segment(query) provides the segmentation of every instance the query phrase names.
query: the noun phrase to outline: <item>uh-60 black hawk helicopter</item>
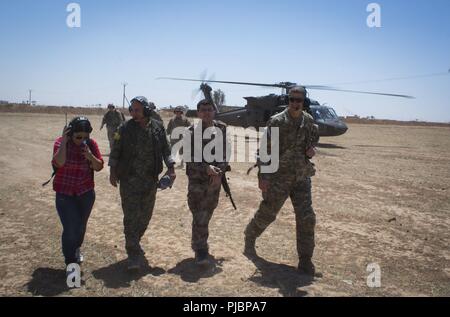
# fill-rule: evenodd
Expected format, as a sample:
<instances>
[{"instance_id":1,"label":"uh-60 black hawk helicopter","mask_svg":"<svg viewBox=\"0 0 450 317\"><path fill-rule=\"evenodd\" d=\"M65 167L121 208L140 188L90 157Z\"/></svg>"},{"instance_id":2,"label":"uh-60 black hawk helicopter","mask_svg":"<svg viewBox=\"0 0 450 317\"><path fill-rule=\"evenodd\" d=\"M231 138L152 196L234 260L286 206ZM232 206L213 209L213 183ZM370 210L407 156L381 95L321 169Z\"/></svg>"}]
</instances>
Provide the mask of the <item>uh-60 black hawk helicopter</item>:
<instances>
[{"instance_id":1,"label":"uh-60 black hawk helicopter","mask_svg":"<svg viewBox=\"0 0 450 317\"><path fill-rule=\"evenodd\" d=\"M206 80L166 77L161 77L157 79L185 81L201 82L200 89L203 93L205 97L216 109L216 119L220 120L229 125L244 127L254 127L258 129L266 126L266 123L273 115L283 111L287 107L289 90L298 85L291 82L282 82L274 84L226 81ZM273 87L282 89L282 95L273 94L257 97L244 97L248 103L243 107L233 110L224 112L220 112L212 97L212 89L207 83L215 83L239 85L247 85L265 87ZM347 125L339 118L333 108L319 104L318 101L307 98L303 107L314 119L319 128L319 136L338 136L344 134L348 129ZM336 91L343 92L368 94L386 96L406 98L415 98L411 96L385 93L348 90L335 88L327 86L313 85L302 85L306 89Z\"/></svg>"}]
</instances>

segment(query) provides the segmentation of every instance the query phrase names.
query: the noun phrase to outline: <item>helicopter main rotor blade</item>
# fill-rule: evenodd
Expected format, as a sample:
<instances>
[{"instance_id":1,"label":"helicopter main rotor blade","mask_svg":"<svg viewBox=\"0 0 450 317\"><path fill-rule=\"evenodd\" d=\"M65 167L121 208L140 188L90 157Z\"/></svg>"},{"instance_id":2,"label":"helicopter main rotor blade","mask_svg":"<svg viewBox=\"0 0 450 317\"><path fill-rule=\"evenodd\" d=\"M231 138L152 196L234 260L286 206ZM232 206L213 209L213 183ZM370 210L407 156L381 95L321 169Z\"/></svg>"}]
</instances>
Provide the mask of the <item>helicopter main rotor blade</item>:
<instances>
[{"instance_id":1,"label":"helicopter main rotor blade","mask_svg":"<svg viewBox=\"0 0 450 317\"><path fill-rule=\"evenodd\" d=\"M201 92L201 89L197 89L199 88L195 89L192 92L191 96L191 100L194 101Z\"/></svg>"},{"instance_id":2,"label":"helicopter main rotor blade","mask_svg":"<svg viewBox=\"0 0 450 317\"><path fill-rule=\"evenodd\" d=\"M265 87L286 88L290 86L279 84L266 84L258 83L240 82L226 81L206 80L190 79L182 78L164 77L155 78L158 80L162 79L169 80L185 81L202 82L219 83L230 84L243 85L260 86Z\"/></svg>"},{"instance_id":3,"label":"helicopter main rotor blade","mask_svg":"<svg viewBox=\"0 0 450 317\"><path fill-rule=\"evenodd\" d=\"M160 77L156 79L162 79L183 81L204 82L219 83L241 85L246 85L266 87L285 88L291 88L297 84L292 83L268 84L256 83L244 82L224 81L206 80L190 79L182 78L164 77ZM318 85L303 85L306 89L321 90L336 91L352 93L367 94L386 96L405 98L411 99L415 99L415 97L407 95L393 94L388 93L372 92L360 91L341 89L328 86Z\"/></svg>"},{"instance_id":4,"label":"helicopter main rotor blade","mask_svg":"<svg viewBox=\"0 0 450 317\"><path fill-rule=\"evenodd\" d=\"M397 97L411 99L415 99L415 97L413 96L397 94L384 93L376 92L359 91L342 89L328 87L324 86L320 87L321 86L316 86L314 87L312 86L308 88L310 89L321 90L335 91L342 92L355 93L364 94L379 95L384 96Z\"/></svg>"}]
</instances>

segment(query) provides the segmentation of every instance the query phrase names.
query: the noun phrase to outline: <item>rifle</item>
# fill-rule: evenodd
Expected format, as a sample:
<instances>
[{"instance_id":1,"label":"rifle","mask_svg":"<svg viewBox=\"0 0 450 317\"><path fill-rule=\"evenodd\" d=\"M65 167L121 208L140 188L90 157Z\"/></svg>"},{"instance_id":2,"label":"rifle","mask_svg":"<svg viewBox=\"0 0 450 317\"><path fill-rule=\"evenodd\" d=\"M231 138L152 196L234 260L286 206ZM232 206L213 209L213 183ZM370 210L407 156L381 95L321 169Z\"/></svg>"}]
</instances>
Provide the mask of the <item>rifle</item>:
<instances>
[{"instance_id":1,"label":"rifle","mask_svg":"<svg viewBox=\"0 0 450 317\"><path fill-rule=\"evenodd\" d=\"M229 197L234 209L237 210L237 208L232 197L231 191L226 177L226 172L232 171L231 170L230 166L227 166L225 170L222 175L222 185L227 197Z\"/></svg>"}]
</instances>

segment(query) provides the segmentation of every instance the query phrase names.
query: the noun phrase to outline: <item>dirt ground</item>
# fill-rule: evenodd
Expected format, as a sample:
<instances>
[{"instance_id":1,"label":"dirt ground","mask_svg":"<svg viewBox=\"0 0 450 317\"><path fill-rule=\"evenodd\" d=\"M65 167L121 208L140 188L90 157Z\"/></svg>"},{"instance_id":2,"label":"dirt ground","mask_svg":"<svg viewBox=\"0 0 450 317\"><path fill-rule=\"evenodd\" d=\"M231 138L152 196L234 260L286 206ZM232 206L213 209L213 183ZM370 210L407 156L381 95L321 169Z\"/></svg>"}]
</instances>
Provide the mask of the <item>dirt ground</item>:
<instances>
[{"instance_id":1,"label":"dirt ground","mask_svg":"<svg viewBox=\"0 0 450 317\"><path fill-rule=\"evenodd\" d=\"M215 258L211 266L202 270L196 268L190 247L191 217L186 200L187 181L183 170L177 170L178 177L173 189L159 192L153 218L142 243L150 266L133 276L126 272L122 215L118 191L109 185L107 168L96 175L97 198L89 224L84 246L83 288L70 290L66 287L64 265L60 243L61 226L55 208L52 186L40 187L51 174L50 161L53 141L61 132L64 114L2 114L0 118L0 135L2 144L0 154L0 296L450 296L450 128L350 124L348 134L334 138L322 138L316 159L317 174L313 179L313 203L317 216L315 264L324 276L311 281L296 274L295 222L291 202L286 202L277 219L257 241L258 260L253 262L242 255L244 228L256 210L260 200L255 171L249 176L245 175L250 163L232 163L233 171L229 174L230 185L239 211L235 211L223 193L210 225L210 250ZM106 161L109 152L106 131L98 131L102 117L91 115L94 128L93 138L97 140ZM373 288L367 286L367 265L377 263L381 270L381 287Z\"/></svg>"}]
</instances>

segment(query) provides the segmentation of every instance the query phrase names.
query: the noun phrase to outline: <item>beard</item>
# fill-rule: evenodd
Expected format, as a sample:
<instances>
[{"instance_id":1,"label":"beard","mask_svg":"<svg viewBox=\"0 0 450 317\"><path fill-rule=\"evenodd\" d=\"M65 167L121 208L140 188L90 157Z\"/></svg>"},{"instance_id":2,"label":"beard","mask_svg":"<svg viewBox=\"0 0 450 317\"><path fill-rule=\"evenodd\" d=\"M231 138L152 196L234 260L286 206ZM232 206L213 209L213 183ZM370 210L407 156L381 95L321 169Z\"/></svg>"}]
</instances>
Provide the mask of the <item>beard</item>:
<instances>
[{"instance_id":1,"label":"beard","mask_svg":"<svg viewBox=\"0 0 450 317\"><path fill-rule=\"evenodd\" d=\"M290 107L292 110L297 112L298 111L302 111L303 109L303 105L299 104L294 104L296 105L291 105Z\"/></svg>"}]
</instances>

